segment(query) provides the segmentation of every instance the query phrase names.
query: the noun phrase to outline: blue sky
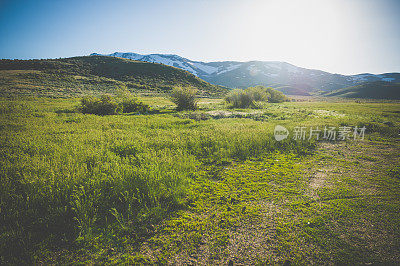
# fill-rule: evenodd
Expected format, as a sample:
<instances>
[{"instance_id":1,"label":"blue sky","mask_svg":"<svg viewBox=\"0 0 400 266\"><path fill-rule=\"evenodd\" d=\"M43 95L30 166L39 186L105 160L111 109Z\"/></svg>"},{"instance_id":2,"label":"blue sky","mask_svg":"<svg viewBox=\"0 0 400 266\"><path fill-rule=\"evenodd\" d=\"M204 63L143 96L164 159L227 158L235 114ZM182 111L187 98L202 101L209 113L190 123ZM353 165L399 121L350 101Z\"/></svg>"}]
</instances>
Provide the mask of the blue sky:
<instances>
[{"instance_id":1,"label":"blue sky","mask_svg":"<svg viewBox=\"0 0 400 266\"><path fill-rule=\"evenodd\" d=\"M54 58L87 55L93 52L101 53L124 52L177 54L194 60L205 61L216 61L235 60L239 61L260 60L285 61L302 67L318 69L340 74L400 72L400 1L394 0L202 0L91 1L59 0L44 1L0 0L0 58L17 58L21 59L42 58Z\"/></svg>"}]
</instances>

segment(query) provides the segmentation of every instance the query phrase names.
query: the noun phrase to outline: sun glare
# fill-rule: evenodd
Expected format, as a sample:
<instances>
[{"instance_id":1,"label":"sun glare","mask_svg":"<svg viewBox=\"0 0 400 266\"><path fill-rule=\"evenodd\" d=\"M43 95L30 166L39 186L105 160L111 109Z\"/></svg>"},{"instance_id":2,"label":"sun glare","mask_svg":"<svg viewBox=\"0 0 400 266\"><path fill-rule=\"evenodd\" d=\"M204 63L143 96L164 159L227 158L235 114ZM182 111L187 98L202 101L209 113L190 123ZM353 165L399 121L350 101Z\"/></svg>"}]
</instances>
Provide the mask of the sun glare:
<instances>
[{"instance_id":1,"label":"sun glare","mask_svg":"<svg viewBox=\"0 0 400 266\"><path fill-rule=\"evenodd\" d=\"M242 4L237 7L236 14L243 19L238 20L235 27L240 29L242 34L241 38L252 40L248 46L243 46L242 49L246 49L246 53L252 56L251 51L257 52L262 51L262 58L269 60L285 60L292 63L302 65L306 67L311 66L320 60L321 56L330 57L330 60L334 60L337 53L342 53L342 46L343 39L346 34L346 28L344 14L337 6L337 2L329 1L284 1L258 1L251 4Z\"/></svg>"}]
</instances>

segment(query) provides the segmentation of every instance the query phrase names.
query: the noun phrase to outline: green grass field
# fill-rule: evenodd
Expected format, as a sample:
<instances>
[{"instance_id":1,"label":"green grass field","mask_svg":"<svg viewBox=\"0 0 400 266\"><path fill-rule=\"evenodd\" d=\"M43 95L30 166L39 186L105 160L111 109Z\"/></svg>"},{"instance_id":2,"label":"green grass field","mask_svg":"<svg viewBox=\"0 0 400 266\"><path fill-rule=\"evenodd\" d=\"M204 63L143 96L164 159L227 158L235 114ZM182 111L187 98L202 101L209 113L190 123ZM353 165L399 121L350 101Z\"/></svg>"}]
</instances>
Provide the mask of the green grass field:
<instances>
[{"instance_id":1,"label":"green grass field","mask_svg":"<svg viewBox=\"0 0 400 266\"><path fill-rule=\"evenodd\" d=\"M80 99L20 98L0 98L0 264L112 264L117 263L140 264L227 264L230 260L235 264L395 264L400 262L400 163L399 154L400 103L314 102L291 102L270 104L264 109L227 109L220 99L201 98L198 111L191 112L175 112L173 103L162 97L142 97L142 101L158 111L145 115L128 114L105 116L82 114L75 111ZM295 127L355 126L368 128L365 139L341 141L294 140L291 136L279 143L273 138L275 125L285 126L291 133Z\"/></svg>"}]
</instances>

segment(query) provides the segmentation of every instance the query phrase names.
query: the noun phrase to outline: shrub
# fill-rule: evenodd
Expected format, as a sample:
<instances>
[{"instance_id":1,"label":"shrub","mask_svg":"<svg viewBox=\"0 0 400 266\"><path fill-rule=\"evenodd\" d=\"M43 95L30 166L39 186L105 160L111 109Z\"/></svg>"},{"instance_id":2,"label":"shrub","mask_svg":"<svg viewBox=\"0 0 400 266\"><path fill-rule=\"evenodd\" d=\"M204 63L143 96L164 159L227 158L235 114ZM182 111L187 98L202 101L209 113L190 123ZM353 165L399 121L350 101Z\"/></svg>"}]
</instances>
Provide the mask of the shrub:
<instances>
[{"instance_id":1,"label":"shrub","mask_svg":"<svg viewBox=\"0 0 400 266\"><path fill-rule=\"evenodd\" d=\"M111 96L107 95L103 95L99 98L92 96L90 96L82 98L81 102L80 111L83 113L87 113L101 115L111 115L121 113L122 111L121 105L118 104Z\"/></svg>"},{"instance_id":2,"label":"shrub","mask_svg":"<svg viewBox=\"0 0 400 266\"><path fill-rule=\"evenodd\" d=\"M174 87L170 93L170 97L173 103L177 104L177 109L178 111L185 110L196 110L197 108L197 101L196 96L197 90L193 88L183 87Z\"/></svg>"},{"instance_id":3,"label":"shrub","mask_svg":"<svg viewBox=\"0 0 400 266\"><path fill-rule=\"evenodd\" d=\"M244 90L236 89L232 91L225 97L225 100L231 107L236 108L248 108L252 104L252 100L250 95L245 92Z\"/></svg>"},{"instance_id":4,"label":"shrub","mask_svg":"<svg viewBox=\"0 0 400 266\"><path fill-rule=\"evenodd\" d=\"M137 101L137 99L133 98L129 99L126 99L122 101L123 111L123 113L133 113L131 112L145 113L149 111L149 106L141 102Z\"/></svg>"},{"instance_id":5,"label":"shrub","mask_svg":"<svg viewBox=\"0 0 400 266\"><path fill-rule=\"evenodd\" d=\"M278 103L288 101L290 101L290 99L281 92L269 87L267 88L261 86L257 86L257 87L261 87L265 89L265 90L270 96L268 102L274 103Z\"/></svg>"},{"instance_id":6,"label":"shrub","mask_svg":"<svg viewBox=\"0 0 400 266\"><path fill-rule=\"evenodd\" d=\"M258 102L268 102L271 96L271 94L265 90L267 89L261 86L257 86L255 87L250 87L247 89L246 90L247 93L253 101Z\"/></svg>"},{"instance_id":7,"label":"shrub","mask_svg":"<svg viewBox=\"0 0 400 266\"><path fill-rule=\"evenodd\" d=\"M81 99L81 104L78 110L85 114L108 115L113 115L123 113L128 113L135 112L144 113L149 110L149 106L142 103L138 101L134 98L126 98L121 101L114 98L109 95L103 95L99 98L92 96L87 96Z\"/></svg>"},{"instance_id":8,"label":"shrub","mask_svg":"<svg viewBox=\"0 0 400 266\"><path fill-rule=\"evenodd\" d=\"M263 108L265 104L263 103L271 102L273 103L286 101L290 100L283 93L275 90L271 88L266 88L262 86L257 86L255 87L250 87L245 90L236 89L231 91L225 98L225 100L231 108Z\"/></svg>"}]
</instances>

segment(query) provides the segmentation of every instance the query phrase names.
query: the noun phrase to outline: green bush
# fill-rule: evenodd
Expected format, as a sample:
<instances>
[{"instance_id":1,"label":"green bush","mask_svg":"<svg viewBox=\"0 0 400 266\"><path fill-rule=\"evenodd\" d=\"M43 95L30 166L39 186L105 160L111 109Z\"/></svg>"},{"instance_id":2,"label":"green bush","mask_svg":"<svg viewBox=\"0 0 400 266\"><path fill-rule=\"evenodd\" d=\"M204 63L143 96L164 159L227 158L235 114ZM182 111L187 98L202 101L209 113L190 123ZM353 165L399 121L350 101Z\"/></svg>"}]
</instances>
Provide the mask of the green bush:
<instances>
[{"instance_id":1,"label":"green bush","mask_svg":"<svg viewBox=\"0 0 400 266\"><path fill-rule=\"evenodd\" d=\"M141 102L137 101L137 99L133 98L129 99L126 99L122 101L123 111L123 113L133 113L131 112L145 113L149 111L149 106Z\"/></svg>"},{"instance_id":2,"label":"green bush","mask_svg":"<svg viewBox=\"0 0 400 266\"><path fill-rule=\"evenodd\" d=\"M237 89L236 89L232 91L225 97L225 100L231 107L236 108L249 108L253 101L251 98L252 97L243 90Z\"/></svg>"},{"instance_id":3,"label":"green bush","mask_svg":"<svg viewBox=\"0 0 400 266\"><path fill-rule=\"evenodd\" d=\"M258 102L268 102L271 96L272 95L268 92L267 92L265 87L259 86L255 86L257 87L250 87L246 89L246 92L250 97L253 101Z\"/></svg>"},{"instance_id":4,"label":"green bush","mask_svg":"<svg viewBox=\"0 0 400 266\"><path fill-rule=\"evenodd\" d=\"M121 105L116 102L111 96L107 95L103 95L99 98L92 96L88 96L81 99L81 105L79 109L83 113L95 114L100 115L111 115L121 113L122 111Z\"/></svg>"},{"instance_id":5,"label":"green bush","mask_svg":"<svg viewBox=\"0 0 400 266\"><path fill-rule=\"evenodd\" d=\"M197 101L196 96L197 90L193 88L185 87L174 87L170 93L170 97L173 103L177 104L177 109L178 111L185 110L196 110L197 108Z\"/></svg>"},{"instance_id":6,"label":"green bush","mask_svg":"<svg viewBox=\"0 0 400 266\"><path fill-rule=\"evenodd\" d=\"M253 108L257 109L259 108L263 108L264 104L268 102L274 103L281 102L290 100L283 93L275 90L271 88L266 88L262 86L258 86L254 87L250 87L245 90L236 89L231 91L225 98L226 103L232 108Z\"/></svg>"},{"instance_id":7,"label":"green bush","mask_svg":"<svg viewBox=\"0 0 400 266\"><path fill-rule=\"evenodd\" d=\"M290 99L281 92L269 87L267 88L266 88L262 86L256 86L263 88L270 96L268 102L274 103L278 103L288 101L290 101Z\"/></svg>"},{"instance_id":8,"label":"green bush","mask_svg":"<svg viewBox=\"0 0 400 266\"><path fill-rule=\"evenodd\" d=\"M99 98L92 96L87 96L81 99L81 104L78 109L80 111L85 114L108 115L113 115L123 113L128 113L135 112L144 113L149 110L149 106L142 103L138 101L134 98L126 98L121 101L109 95L103 95Z\"/></svg>"}]
</instances>

